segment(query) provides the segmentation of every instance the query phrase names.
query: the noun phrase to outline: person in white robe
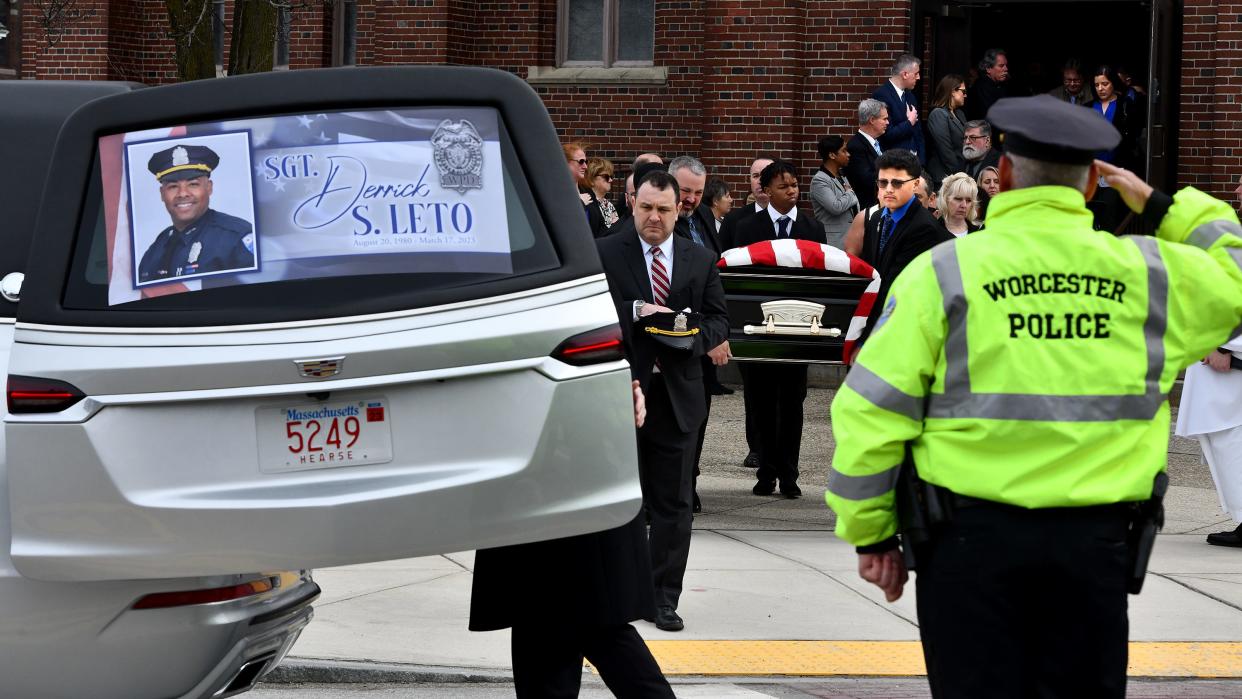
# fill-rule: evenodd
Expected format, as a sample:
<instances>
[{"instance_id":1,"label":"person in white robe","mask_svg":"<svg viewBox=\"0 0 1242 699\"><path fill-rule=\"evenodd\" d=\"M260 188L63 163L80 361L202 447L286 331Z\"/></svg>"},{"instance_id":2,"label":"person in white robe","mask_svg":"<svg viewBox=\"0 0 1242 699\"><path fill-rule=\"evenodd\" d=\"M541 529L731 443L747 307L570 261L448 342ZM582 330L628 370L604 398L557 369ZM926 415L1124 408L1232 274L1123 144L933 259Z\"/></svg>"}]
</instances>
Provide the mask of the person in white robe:
<instances>
[{"instance_id":1,"label":"person in white robe","mask_svg":"<svg viewBox=\"0 0 1242 699\"><path fill-rule=\"evenodd\" d=\"M1241 334L1186 371L1176 428L1177 436L1197 437L1216 486L1222 509L1239 525L1235 530L1209 534L1207 540L1209 544L1242 548L1242 367L1242 338Z\"/></svg>"}]
</instances>

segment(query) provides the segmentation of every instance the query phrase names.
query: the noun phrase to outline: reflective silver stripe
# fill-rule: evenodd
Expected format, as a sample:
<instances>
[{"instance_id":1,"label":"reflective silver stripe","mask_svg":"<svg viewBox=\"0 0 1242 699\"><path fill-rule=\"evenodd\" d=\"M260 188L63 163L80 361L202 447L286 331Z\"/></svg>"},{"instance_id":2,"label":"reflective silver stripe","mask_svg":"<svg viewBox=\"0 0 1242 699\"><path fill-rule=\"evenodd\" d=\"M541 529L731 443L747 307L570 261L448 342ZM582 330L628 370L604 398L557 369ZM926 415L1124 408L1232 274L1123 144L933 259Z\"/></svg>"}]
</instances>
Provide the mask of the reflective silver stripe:
<instances>
[{"instance_id":1,"label":"reflective silver stripe","mask_svg":"<svg viewBox=\"0 0 1242 699\"><path fill-rule=\"evenodd\" d=\"M955 245L940 245L932 249L932 264L940 286L948 328L944 351L946 364L945 391L970 393L969 360L966 319L967 313L967 304Z\"/></svg>"},{"instance_id":2,"label":"reflective silver stripe","mask_svg":"<svg viewBox=\"0 0 1242 699\"><path fill-rule=\"evenodd\" d=\"M932 394L927 416L935 418L963 418L1060 422L1091 422L1123 419L1148 420L1154 417L1163 400L1163 395L1140 394L1122 395L1074 395L955 393L942 396Z\"/></svg>"},{"instance_id":3,"label":"reflective silver stripe","mask_svg":"<svg viewBox=\"0 0 1242 699\"><path fill-rule=\"evenodd\" d=\"M1227 248L1228 253L1241 270L1242 268L1242 248L1232 247Z\"/></svg>"},{"instance_id":4,"label":"reflective silver stripe","mask_svg":"<svg viewBox=\"0 0 1242 699\"><path fill-rule=\"evenodd\" d=\"M905 393L860 364L854 364L847 376L844 384L878 407L900 414L914 421L922 421L924 412L924 402L922 398Z\"/></svg>"},{"instance_id":5,"label":"reflective silver stripe","mask_svg":"<svg viewBox=\"0 0 1242 699\"><path fill-rule=\"evenodd\" d=\"M948 325L948 334L945 347L946 370L943 394L929 394L926 417L1079 422L1108 421L1122 419L1148 420L1154 417L1165 399L1159 387L1165 360L1164 335L1167 328L1168 278L1156 239L1148 237L1135 236L1130 238L1142 252L1148 271L1148 307L1144 328L1147 362L1144 393L1123 395L1060 395L1005 393L975 393L970 390L966 330L967 306L955 246L941 246L933 249L933 263L941 288Z\"/></svg>"},{"instance_id":6,"label":"reflective silver stripe","mask_svg":"<svg viewBox=\"0 0 1242 699\"><path fill-rule=\"evenodd\" d=\"M1168 281L1167 272L1161 257L1157 240L1147 236L1129 236L1128 239L1136 244L1142 252L1148 271L1148 311L1144 326L1144 334L1147 352L1148 368L1146 379L1147 396L1153 396L1157 399L1156 408L1163 399L1159 384L1165 361L1164 338L1167 326Z\"/></svg>"},{"instance_id":7,"label":"reflective silver stripe","mask_svg":"<svg viewBox=\"0 0 1242 699\"><path fill-rule=\"evenodd\" d=\"M891 492L895 489L898 478L900 467L894 466L886 470L875 474L860 476L852 476L840 473L834 469L830 469L827 490L838 497L849 500L864 500L884 495Z\"/></svg>"},{"instance_id":8,"label":"reflective silver stripe","mask_svg":"<svg viewBox=\"0 0 1242 699\"><path fill-rule=\"evenodd\" d=\"M1242 237L1242 227L1235 223L1224 220L1215 220L1198 226L1187 238L1185 242L1205 250L1210 248L1219 238L1228 233Z\"/></svg>"}]
</instances>

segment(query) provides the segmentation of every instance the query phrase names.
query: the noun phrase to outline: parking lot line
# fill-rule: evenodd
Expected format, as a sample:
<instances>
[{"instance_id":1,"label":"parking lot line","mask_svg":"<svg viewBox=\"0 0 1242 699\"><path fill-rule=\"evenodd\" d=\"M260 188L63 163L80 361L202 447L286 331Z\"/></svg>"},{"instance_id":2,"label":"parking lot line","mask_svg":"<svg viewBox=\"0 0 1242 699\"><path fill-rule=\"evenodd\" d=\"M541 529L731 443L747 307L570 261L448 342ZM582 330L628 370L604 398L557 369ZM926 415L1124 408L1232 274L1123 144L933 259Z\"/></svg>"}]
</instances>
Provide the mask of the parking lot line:
<instances>
[{"instance_id":1,"label":"parking lot line","mask_svg":"<svg viewBox=\"0 0 1242 699\"><path fill-rule=\"evenodd\" d=\"M737 676L919 676L926 674L920 643L911 641L793 641L771 640L718 640L670 641L656 640L646 642L666 675ZM1129 676L1137 677L1242 678L1242 642L1135 642L1130 644Z\"/></svg>"}]
</instances>

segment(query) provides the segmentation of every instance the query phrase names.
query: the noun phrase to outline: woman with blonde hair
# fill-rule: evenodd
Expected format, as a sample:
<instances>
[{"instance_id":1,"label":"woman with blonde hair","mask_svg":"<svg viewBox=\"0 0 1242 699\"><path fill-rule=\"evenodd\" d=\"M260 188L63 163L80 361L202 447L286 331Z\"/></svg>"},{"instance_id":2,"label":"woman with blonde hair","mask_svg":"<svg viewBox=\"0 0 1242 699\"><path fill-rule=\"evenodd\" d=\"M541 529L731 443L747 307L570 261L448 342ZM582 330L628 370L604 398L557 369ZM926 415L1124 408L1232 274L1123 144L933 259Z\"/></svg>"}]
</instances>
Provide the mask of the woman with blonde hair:
<instances>
[{"instance_id":1,"label":"woman with blonde hair","mask_svg":"<svg viewBox=\"0 0 1242 699\"><path fill-rule=\"evenodd\" d=\"M576 142L562 143L563 153L566 159L569 171L577 187L588 225L593 236L597 238L607 234L608 228L605 224L601 209L587 178L588 160L586 154L587 145Z\"/></svg>"},{"instance_id":2,"label":"woman with blonde hair","mask_svg":"<svg viewBox=\"0 0 1242 699\"><path fill-rule=\"evenodd\" d=\"M978 198L978 185L970 176L964 173L948 175L942 183L938 198L938 206L941 213L940 222L947 231L958 238L981 229L976 218Z\"/></svg>"}]
</instances>

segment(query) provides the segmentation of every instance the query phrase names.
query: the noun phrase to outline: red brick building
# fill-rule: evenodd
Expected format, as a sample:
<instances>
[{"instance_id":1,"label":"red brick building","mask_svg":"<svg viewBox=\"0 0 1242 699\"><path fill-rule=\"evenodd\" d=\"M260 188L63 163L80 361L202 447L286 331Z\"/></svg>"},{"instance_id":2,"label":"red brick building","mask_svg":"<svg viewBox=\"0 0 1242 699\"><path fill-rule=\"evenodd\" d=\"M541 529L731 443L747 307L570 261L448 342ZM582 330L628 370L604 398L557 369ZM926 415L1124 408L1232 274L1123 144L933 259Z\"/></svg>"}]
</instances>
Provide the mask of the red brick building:
<instances>
[{"instance_id":1,"label":"red brick building","mask_svg":"<svg viewBox=\"0 0 1242 699\"><path fill-rule=\"evenodd\" d=\"M946 72L965 72L987 47L1000 46L1008 50L1016 87L1025 83L1044 91L1059 83L1061 61L1073 54L1087 65L1123 62L1151 94L1151 179L1192 185L1229 196L1242 170L1242 3L1164 0L1052 2L996 0L984 5L945 0L313 0L288 15L288 39L273 48L279 64L295 69L345 64L370 65L441 63L492 66L523 76L540 92L564 138L591 143L591 154L612 158L624 173L632 156L643 150L697 154L737 190L746 186L744 173L755 153L774 153L815 167L814 143L825 133L852 134L857 102L884 80L894 57L906 50L923 56L923 101ZM123 79L155 84L177 80L164 0L0 0L0 17L10 33L0 41L0 76L45 79ZM227 66L228 24L233 0L213 0L222 20L217 31L218 63ZM70 14L58 24L48 12L67 3Z\"/></svg>"}]
</instances>

